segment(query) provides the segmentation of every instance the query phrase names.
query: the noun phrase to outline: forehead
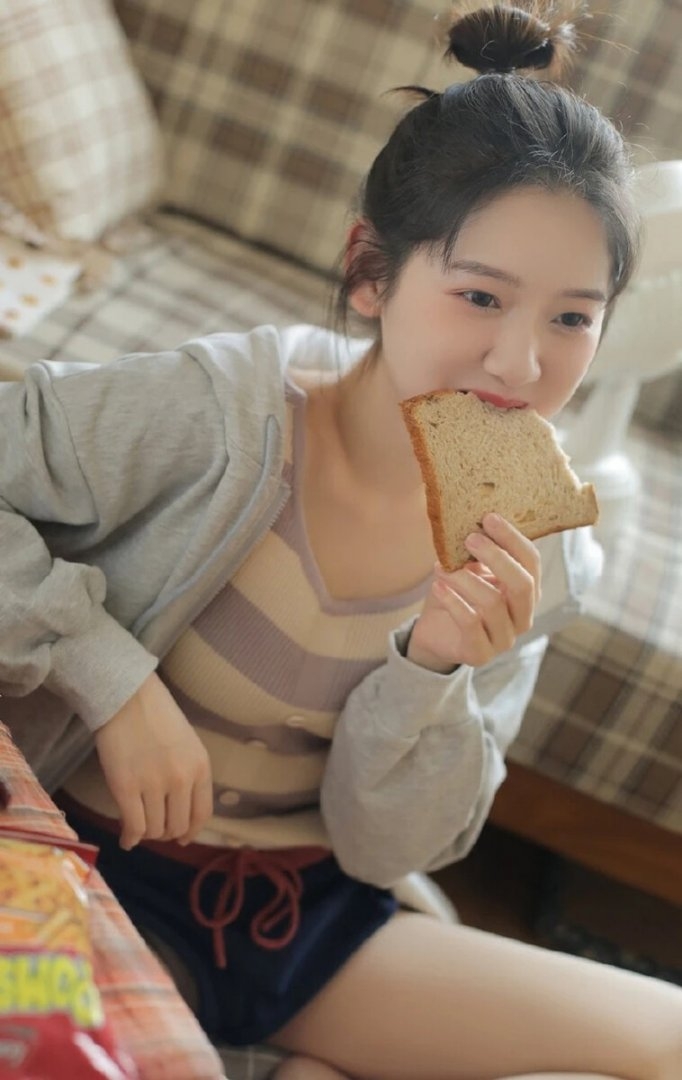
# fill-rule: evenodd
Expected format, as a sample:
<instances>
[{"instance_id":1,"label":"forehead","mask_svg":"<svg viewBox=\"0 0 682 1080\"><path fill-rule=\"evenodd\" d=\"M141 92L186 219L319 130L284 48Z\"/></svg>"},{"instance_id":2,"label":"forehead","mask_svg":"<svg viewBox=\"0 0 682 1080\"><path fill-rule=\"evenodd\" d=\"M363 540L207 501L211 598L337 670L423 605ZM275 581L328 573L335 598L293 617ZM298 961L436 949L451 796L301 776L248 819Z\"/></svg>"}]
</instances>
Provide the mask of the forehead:
<instances>
[{"instance_id":1,"label":"forehead","mask_svg":"<svg viewBox=\"0 0 682 1080\"><path fill-rule=\"evenodd\" d=\"M605 226L596 211L585 200L566 192L551 192L534 187L508 192L470 215L460 229L452 253L453 258L476 260L499 268L527 282L543 282L546 286L607 288L610 276L610 256Z\"/></svg>"}]
</instances>

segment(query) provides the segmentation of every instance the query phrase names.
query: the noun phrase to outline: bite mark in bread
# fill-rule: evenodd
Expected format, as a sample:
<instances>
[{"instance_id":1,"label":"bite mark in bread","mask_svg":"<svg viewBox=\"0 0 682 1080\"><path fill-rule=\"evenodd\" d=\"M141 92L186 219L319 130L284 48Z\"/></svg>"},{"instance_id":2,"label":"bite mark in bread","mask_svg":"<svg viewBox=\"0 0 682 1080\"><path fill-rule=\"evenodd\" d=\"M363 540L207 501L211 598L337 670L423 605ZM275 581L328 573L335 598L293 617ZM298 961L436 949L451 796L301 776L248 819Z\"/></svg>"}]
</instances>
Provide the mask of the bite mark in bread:
<instances>
[{"instance_id":1,"label":"bite mark in bread","mask_svg":"<svg viewBox=\"0 0 682 1080\"><path fill-rule=\"evenodd\" d=\"M478 398L475 394L457 391L437 391L401 401L401 409L422 474L436 553L446 571L461 568L471 557L463 542L471 532L482 531L482 519L487 512L496 511L532 540L558 531L596 523L599 509L592 484L582 484L569 465L569 458L558 443L553 426L532 409L501 409Z\"/></svg>"}]
</instances>

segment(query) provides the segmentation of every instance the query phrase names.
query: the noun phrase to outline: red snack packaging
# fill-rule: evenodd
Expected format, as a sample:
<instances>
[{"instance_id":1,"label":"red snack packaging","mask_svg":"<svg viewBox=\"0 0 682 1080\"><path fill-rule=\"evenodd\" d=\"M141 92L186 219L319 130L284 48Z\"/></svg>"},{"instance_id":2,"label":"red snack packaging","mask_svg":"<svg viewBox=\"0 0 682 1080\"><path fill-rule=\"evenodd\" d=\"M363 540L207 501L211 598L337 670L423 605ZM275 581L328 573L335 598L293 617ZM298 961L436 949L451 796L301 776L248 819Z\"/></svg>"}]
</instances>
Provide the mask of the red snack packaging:
<instances>
[{"instance_id":1,"label":"red snack packaging","mask_svg":"<svg viewBox=\"0 0 682 1080\"><path fill-rule=\"evenodd\" d=\"M97 851L88 845L57 843L45 835L1 830L0 835L0 1080L137 1080L138 1075L131 1060L116 1048L103 1014L99 993L94 980L85 883Z\"/></svg>"}]
</instances>

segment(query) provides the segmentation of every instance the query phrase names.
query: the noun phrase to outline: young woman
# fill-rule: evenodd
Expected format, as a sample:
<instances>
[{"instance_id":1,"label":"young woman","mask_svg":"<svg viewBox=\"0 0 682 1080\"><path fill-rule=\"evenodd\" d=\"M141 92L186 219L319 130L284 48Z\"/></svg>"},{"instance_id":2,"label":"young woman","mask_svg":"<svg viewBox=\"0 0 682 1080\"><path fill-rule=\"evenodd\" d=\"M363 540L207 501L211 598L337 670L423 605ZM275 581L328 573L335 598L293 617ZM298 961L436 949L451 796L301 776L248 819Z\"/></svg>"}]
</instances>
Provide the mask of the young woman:
<instances>
[{"instance_id":1,"label":"young woman","mask_svg":"<svg viewBox=\"0 0 682 1080\"><path fill-rule=\"evenodd\" d=\"M153 356L131 356L101 368L36 365L0 394L1 535L0 692L14 697L42 690L93 733L96 752L71 768L62 799L81 836L100 845L100 868L138 925L177 950L197 981L199 1018L210 1036L238 1044L268 1040L292 1052L278 1080L353 1077L374 1080L485 1080L532 1075L537 1080L678 1080L682 1073L682 993L670 985L413 914L399 913L390 889L407 871L432 869L464 855L476 840L504 773L503 757L521 722L550 630L594 574L599 559L583 531L531 544L509 523L490 514L467 544L475 561L451 575L436 568L420 476L398 406L406 396L441 388L471 391L503 407L530 407L550 418L568 401L590 365L610 310L633 270L638 230L629 195L630 165L620 136L596 110L564 90L516 73L549 66L572 33L516 9L498 7L470 15L452 26L450 52L485 73L440 95L423 90L371 167L346 248L340 304L374 323L375 340L343 348L343 339L310 327L214 335Z\"/></svg>"}]
</instances>

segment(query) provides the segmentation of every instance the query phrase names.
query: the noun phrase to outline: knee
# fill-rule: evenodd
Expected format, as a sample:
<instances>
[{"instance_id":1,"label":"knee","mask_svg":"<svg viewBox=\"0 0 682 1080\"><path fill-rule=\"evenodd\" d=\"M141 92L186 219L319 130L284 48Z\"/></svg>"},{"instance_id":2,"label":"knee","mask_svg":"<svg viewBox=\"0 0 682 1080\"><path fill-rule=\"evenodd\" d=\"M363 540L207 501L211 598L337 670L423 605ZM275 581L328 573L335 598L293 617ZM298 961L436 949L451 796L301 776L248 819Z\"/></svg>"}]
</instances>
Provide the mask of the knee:
<instances>
[{"instance_id":1,"label":"knee","mask_svg":"<svg viewBox=\"0 0 682 1080\"><path fill-rule=\"evenodd\" d=\"M349 1080L346 1076L335 1069L323 1063L310 1058L297 1055L289 1058L279 1066L273 1075L272 1080Z\"/></svg>"}]
</instances>

